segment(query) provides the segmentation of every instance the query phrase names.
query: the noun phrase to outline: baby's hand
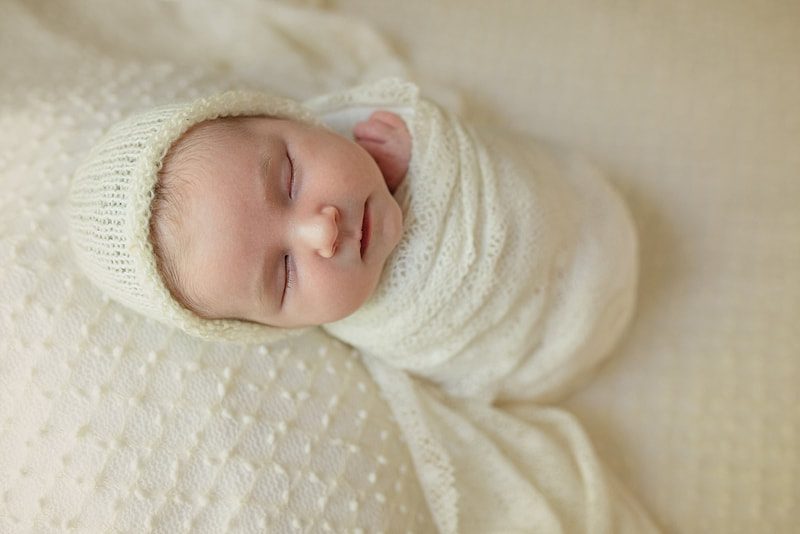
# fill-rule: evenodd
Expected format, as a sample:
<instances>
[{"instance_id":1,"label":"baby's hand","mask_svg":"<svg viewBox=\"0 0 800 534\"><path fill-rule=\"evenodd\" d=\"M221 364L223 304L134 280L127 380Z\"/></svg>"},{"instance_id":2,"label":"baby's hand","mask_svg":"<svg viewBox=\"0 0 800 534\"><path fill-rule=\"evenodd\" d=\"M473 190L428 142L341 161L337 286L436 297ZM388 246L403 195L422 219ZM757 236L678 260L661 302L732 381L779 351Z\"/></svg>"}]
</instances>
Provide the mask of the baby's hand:
<instances>
[{"instance_id":1,"label":"baby's hand","mask_svg":"<svg viewBox=\"0 0 800 534\"><path fill-rule=\"evenodd\" d=\"M411 155L411 136L405 123L397 114L387 111L374 111L367 120L358 123L354 126L353 133L356 142L366 150L376 162L380 169L390 192L394 193L397 188L406 176Z\"/></svg>"}]
</instances>

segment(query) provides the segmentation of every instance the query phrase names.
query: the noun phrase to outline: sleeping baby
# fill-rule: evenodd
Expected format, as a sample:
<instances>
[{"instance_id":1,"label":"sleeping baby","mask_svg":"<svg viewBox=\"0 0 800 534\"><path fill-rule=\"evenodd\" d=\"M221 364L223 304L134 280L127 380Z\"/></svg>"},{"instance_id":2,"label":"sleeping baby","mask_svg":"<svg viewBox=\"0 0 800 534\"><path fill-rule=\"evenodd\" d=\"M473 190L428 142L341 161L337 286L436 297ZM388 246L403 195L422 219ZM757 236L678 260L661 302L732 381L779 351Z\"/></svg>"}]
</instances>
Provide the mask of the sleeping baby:
<instances>
[{"instance_id":1,"label":"sleeping baby","mask_svg":"<svg viewBox=\"0 0 800 534\"><path fill-rule=\"evenodd\" d=\"M632 222L620 199L602 177L580 159L520 136L474 130L420 95L414 84L390 78L301 103L263 93L231 92L157 108L121 121L102 138L76 173L71 192L71 233L78 261L93 281L112 297L146 315L203 338L264 342L318 325L367 354L432 381L449 394L489 400L552 400L570 391L611 350L631 316L636 282L636 245Z\"/></svg>"}]
</instances>

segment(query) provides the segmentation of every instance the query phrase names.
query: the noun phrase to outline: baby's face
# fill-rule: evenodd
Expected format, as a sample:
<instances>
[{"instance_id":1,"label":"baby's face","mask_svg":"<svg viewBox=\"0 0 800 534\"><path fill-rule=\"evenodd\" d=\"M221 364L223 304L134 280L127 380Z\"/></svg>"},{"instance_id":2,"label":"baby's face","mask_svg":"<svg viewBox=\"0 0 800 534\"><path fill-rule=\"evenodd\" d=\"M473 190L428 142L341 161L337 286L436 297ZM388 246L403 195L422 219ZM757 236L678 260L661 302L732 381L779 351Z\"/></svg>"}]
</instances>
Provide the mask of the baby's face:
<instances>
[{"instance_id":1,"label":"baby's face","mask_svg":"<svg viewBox=\"0 0 800 534\"><path fill-rule=\"evenodd\" d=\"M293 121L266 118L237 119L235 127L219 127L213 122L205 123L186 134L199 137L191 156L177 162L185 179L180 185L180 221L174 242L183 244L176 257L179 282L207 318L236 318L287 328L316 325L338 320L354 312L373 293L388 257L400 240L403 216L376 162L362 146L331 132Z\"/></svg>"}]
</instances>

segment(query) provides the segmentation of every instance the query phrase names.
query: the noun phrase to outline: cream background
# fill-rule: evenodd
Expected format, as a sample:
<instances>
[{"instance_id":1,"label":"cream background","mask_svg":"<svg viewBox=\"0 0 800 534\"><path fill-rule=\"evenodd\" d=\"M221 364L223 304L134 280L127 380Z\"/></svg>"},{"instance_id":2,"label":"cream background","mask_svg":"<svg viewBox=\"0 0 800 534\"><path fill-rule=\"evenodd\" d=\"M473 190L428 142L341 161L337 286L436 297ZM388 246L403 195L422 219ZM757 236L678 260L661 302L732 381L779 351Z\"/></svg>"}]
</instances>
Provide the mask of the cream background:
<instances>
[{"instance_id":1,"label":"cream background","mask_svg":"<svg viewBox=\"0 0 800 534\"><path fill-rule=\"evenodd\" d=\"M566 402L587 426L600 452L669 533L795 533L800 517L800 187L800 4L791 0L738 0L633 2L624 0L506 1L488 3L477 0L378 2L362 0L335 0L326 4L371 20L423 74L461 90L474 117L505 124L587 151L608 170L629 199L641 238L641 289L633 328L613 358L587 388Z\"/></svg>"}]
</instances>

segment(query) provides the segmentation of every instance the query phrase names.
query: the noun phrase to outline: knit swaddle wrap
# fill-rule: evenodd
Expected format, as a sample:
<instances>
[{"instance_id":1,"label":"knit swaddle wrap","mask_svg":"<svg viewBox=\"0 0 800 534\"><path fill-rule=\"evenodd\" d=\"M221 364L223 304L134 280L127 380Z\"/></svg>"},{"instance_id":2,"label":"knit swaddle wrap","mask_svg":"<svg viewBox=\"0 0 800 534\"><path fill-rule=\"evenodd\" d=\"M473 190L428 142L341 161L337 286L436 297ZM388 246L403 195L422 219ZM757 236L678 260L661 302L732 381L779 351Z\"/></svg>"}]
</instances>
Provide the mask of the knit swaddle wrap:
<instances>
[{"instance_id":1,"label":"knit swaddle wrap","mask_svg":"<svg viewBox=\"0 0 800 534\"><path fill-rule=\"evenodd\" d=\"M327 122L338 121L350 110L362 115L375 108L390 109L405 118L414 140L408 175L395 195L404 212L403 236L387 265L374 295L358 312L325 328L373 356L434 381L450 394L469 397L553 399L585 374L609 351L629 319L634 297L636 271L635 236L630 218L616 194L590 167L571 157L560 157L527 139L480 136L432 103L420 98L416 86L390 80L312 101L308 105Z\"/></svg>"}]
</instances>

